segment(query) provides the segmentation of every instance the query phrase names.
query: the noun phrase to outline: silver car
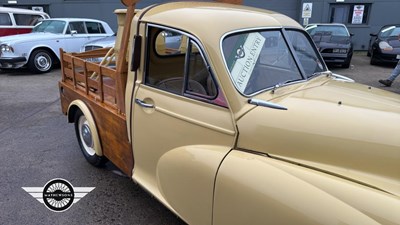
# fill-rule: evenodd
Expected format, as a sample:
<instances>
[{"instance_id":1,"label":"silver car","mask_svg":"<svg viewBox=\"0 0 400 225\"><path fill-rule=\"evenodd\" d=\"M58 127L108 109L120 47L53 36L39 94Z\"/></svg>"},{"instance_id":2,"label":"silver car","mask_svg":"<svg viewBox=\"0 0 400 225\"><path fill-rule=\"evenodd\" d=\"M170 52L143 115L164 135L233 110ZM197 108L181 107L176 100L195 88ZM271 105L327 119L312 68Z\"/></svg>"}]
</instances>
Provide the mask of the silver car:
<instances>
[{"instance_id":1,"label":"silver car","mask_svg":"<svg viewBox=\"0 0 400 225\"><path fill-rule=\"evenodd\" d=\"M33 28L32 33L2 37L0 41L0 68L20 68L26 65L30 71L34 73L44 73L50 71L55 63L59 63L59 49L62 48L67 52L78 52L83 44L89 41L99 39L113 34L114 33L107 23L99 20L87 19L63 18L53 18L44 20Z\"/></svg>"}]
</instances>

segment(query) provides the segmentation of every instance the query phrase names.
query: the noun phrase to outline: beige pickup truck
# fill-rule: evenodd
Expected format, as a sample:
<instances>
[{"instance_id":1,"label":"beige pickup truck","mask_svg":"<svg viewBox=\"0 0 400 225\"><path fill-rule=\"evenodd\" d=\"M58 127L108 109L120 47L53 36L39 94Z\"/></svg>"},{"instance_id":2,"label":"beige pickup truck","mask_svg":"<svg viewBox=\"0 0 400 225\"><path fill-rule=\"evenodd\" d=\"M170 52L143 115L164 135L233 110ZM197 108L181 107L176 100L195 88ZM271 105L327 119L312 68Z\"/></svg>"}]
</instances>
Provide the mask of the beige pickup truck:
<instances>
[{"instance_id":1,"label":"beige pickup truck","mask_svg":"<svg viewBox=\"0 0 400 225\"><path fill-rule=\"evenodd\" d=\"M77 138L84 156L93 165L101 167L108 159L188 224L367 224L400 224L400 95L359 84L345 77L330 73L310 37L298 23L282 14L244 6L210 2L184 2L160 4L135 11L135 1L124 1L128 10L117 10L119 29L115 47L82 53L62 53L62 79L59 83L62 111L75 126ZM98 63L92 58L102 58Z\"/></svg>"}]
</instances>

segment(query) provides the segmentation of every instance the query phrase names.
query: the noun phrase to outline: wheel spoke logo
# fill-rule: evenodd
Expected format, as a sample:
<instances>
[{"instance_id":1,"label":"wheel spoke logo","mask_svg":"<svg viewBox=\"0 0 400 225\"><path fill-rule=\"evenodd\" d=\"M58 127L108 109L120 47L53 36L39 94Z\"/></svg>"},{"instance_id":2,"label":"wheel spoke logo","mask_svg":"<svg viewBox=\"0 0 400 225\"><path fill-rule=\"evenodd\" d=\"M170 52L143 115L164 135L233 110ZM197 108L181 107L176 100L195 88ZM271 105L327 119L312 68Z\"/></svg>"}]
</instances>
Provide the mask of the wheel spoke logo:
<instances>
[{"instance_id":1,"label":"wheel spoke logo","mask_svg":"<svg viewBox=\"0 0 400 225\"><path fill-rule=\"evenodd\" d=\"M73 187L71 183L64 179L58 178L48 181L44 187L21 187L28 193L46 206L50 210L56 212L62 212L68 210L72 205L76 203L87 194L95 188L93 187Z\"/></svg>"}]
</instances>

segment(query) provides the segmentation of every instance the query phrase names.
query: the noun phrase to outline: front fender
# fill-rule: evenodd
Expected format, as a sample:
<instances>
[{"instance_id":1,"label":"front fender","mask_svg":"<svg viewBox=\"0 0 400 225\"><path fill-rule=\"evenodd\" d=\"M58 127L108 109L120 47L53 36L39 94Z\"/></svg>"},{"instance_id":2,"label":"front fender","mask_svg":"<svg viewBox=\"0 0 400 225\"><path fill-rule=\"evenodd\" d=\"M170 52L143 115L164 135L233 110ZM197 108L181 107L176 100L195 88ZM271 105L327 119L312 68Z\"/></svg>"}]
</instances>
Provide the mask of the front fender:
<instances>
[{"instance_id":1,"label":"front fender","mask_svg":"<svg viewBox=\"0 0 400 225\"><path fill-rule=\"evenodd\" d=\"M59 48L63 47L61 45L55 46L52 47L52 46L40 44L41 45L36 45L32 46L28 54L28 59L34 50L35 51L37 49L46 49L52 52L58 59L59 61L60 59L60 57ZM54 41L56 41L55 39Z\"/></svg>"},{"instance_id":2,"label":"front fender","mask_svg":"<svg viewBox=\"0 0 400 225\"><path fill-rule=\"evenodd\" d=\"M189 224L211 224L212 220L212 210L213 194L215 178L218 168L222 160L231 149L230 147L226 146L196 145L184 146L169 151L161 157L157 165L157 178L158 186L162 195L171 207Z\"/></svg>"},{"instance_id":3,"label":"front fender","mask_svg":"<svg viewBox=\"0 0 400 225\"><path fill-rule=\"evenodd\" d=\"M238 151L232 151L224 160L218 173L216 181L213 224L296 224L399 224L400 218L398 211L400 207L400 199L395 196L336 176L267 157L267 156Z\"/></svg>"}]
</instances>

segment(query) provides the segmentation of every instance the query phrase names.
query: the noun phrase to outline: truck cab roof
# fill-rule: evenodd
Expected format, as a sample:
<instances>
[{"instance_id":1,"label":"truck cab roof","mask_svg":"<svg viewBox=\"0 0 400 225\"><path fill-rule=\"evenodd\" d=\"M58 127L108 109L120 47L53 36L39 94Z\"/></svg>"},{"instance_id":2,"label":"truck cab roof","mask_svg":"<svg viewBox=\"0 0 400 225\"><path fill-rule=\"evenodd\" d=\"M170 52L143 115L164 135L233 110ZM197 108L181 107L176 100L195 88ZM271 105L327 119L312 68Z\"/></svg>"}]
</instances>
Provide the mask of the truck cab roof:
<instances>
[{"instance_id":1,"label":"truck cab roof","mask_svg":"<svg viewBox=\"0 0 400 225\"><path fill-rule=\"evenodd\" d=\"M176 2L172 3L168 3L155 6L148 11L144 10L145 14L142 18L142 21L163 25L170 26L190 32L201 37L213 36L210 40L215 39L216 35L221 36L233 30L272 27L292 27L301 28L301 26L294 20L284 15L272 11L249 7L244 6L212 2ZM197 24L197 26L193 26L193 24Z\"/></svg>"}]
</instances>

